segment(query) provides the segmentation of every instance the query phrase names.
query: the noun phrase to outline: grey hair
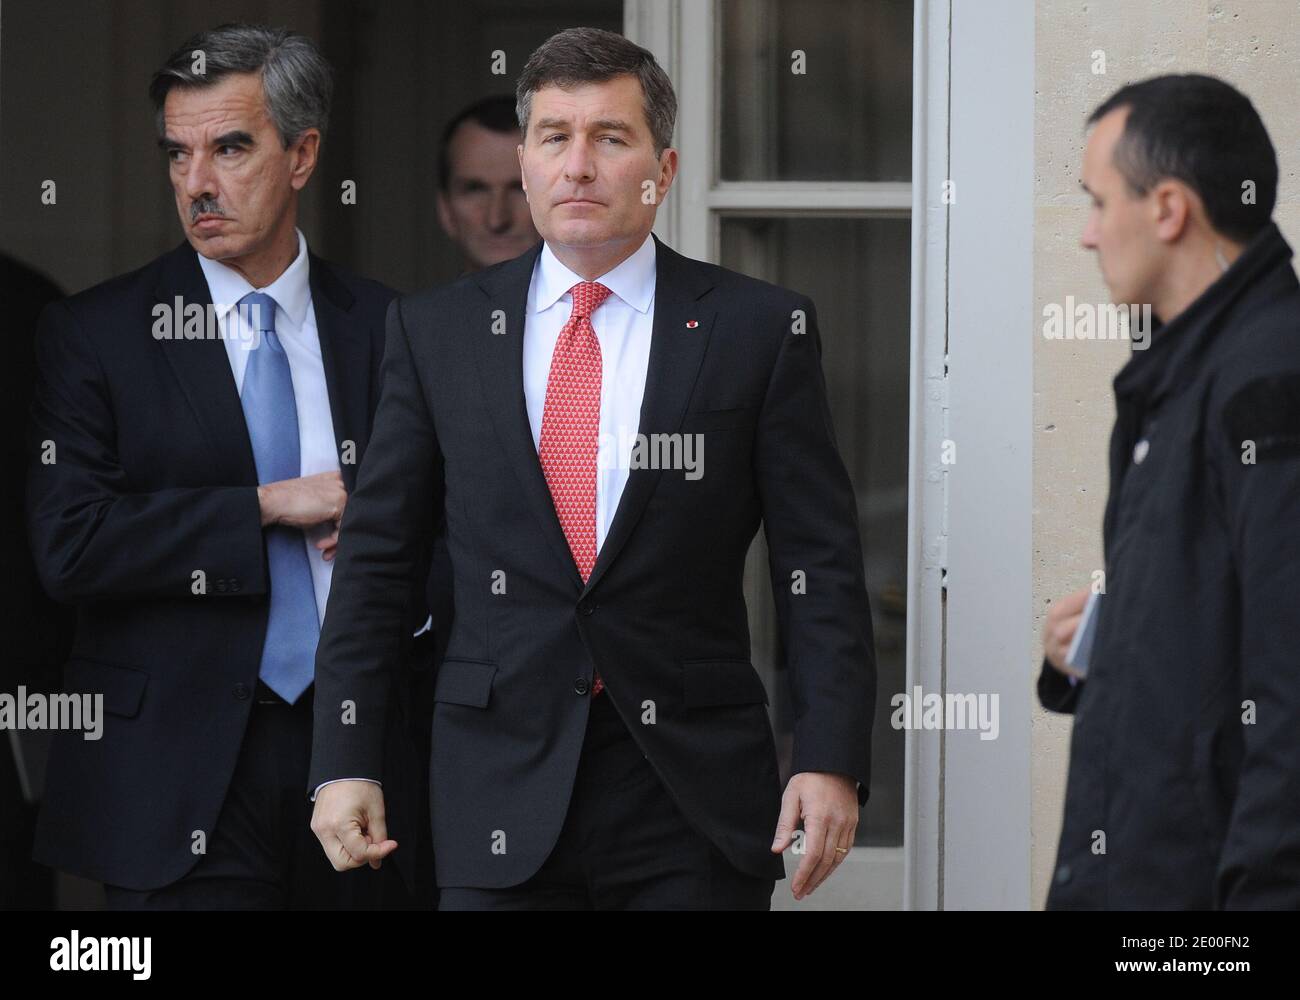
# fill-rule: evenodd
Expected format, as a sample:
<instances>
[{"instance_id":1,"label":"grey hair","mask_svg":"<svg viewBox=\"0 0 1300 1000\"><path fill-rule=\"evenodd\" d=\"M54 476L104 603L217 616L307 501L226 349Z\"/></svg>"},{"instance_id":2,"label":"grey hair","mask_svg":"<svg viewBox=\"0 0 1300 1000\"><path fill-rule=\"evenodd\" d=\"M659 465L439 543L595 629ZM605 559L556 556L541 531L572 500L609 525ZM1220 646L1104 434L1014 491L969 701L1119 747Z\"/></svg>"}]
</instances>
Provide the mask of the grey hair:
<instances>
[{"instance_id":1,"label":"grey hair","mask_svg":"<svg viewBox=\"0 0 1300 1000\"><path fill-rule=\"evenodd\" d=\"M531 109L532 94L548 85L565 88L584 83L602 82L623 75L633 75L639 80L644 97L644 112L658 156L671 144L677 110L677 101L670 79L649 51L617 33L589 27L577 27L561 31L550 37L532 53L519 78L516 89L516 114L521 129L526 135Z\"/></svg>"},{"instance_id":2,"label":"grey hair","mask_svg":"<svg viewBox=\"0 0 1300 1000\"><path fill-rule=\"evenodd\" d=\"M323 136L328 123L333 87L332 70L312 40L289 29L239 23L230 23L196 34L171 54L152 78L148 91L155 108L156 126L160 139L165 135L164 107L166 96L173 87L196 88L211 86L229 74L260 73L267 110L286 149L308 129L317 128ZM203 73L194 72L196 53L203 53Z\"/></svg>"}]
</instances>

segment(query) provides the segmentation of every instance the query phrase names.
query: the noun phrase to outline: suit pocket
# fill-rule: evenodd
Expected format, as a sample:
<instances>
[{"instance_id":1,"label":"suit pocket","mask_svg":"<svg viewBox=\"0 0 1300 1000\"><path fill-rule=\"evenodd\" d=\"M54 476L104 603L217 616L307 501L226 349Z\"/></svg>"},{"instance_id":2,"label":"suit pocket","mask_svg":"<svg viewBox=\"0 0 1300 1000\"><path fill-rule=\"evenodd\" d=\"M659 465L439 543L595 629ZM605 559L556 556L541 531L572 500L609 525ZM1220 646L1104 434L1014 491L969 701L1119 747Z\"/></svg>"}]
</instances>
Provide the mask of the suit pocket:
<instances>
[{"instance_id":1,"label":"suit pocket","mask_svg":"<svg viewBox=\"0 0 1300 1000\"><path fill-rule=\"evenodd\" d=\"M749 660L736 659L683 660L683 700L686 708L768 703L766 689Z\"/></svg>"},{"instance_id":2,"label":"suit pocket","mask_svg":"<svg viewBox=\"0 0 1300 1000\"><path fill-rule=\"evenodd\" d=\"M460 659L446 659L439 667L433 695L433 701L481 708L487 707L497 664L491 661Z\"/></svg>"},{"instance_id":3,"label":"suit pocket","mask_svg":"<svg viewBox=\"0 0 1300 1000\"><path fill-rule=\"evenodd\" d=\"M71 694L103 694L103 711L130 719L137 715L149 680L149 674L141 670L91 659L77 658L68 662L64 671L64 692Z\"/></svg>"}]
</instances>

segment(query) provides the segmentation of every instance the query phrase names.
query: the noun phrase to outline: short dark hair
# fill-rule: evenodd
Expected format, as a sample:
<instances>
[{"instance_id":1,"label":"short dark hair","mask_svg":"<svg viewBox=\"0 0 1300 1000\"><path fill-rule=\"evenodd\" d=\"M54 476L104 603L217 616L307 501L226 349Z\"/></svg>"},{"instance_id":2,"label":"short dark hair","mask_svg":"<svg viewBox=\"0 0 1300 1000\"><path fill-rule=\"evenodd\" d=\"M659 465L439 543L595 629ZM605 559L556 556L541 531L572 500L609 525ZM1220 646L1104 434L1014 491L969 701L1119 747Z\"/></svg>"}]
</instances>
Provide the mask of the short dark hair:
<instances>
[{"instance_id":1,"label":"short dark hair","mask_svg":"<svg viewBox=\"0 0 1300 1000\"><path fill-rule=\"evenodd\" d=\"M285 149L311 127L325 133L329 116L333 87L332 70L312 40L288 29L253 24L229 23L195 34L170 55L153 76L148 90L154 105L159 138L165 133L164 107L167 94L173 87L200 88L211 86L232 73L260 73L267 111L278 131ZM194 71L195 52L203 52L204 62L202 74Z\"/></svg>"},{"instance_id":2,"label":"short dark hair","mask_svg":"<svg viewBox=\"0 0 1300 1000\"><path fill-rule=\"evenodd\" d=\"M550 37L532 53L519 78L516 89L516 111L520 129L526 134L531 108L532 94L546 86L570 87L584 83L598 83L623 75L633 75L639 80L644 97L645 116L654 142L656 156L671 144L677 109L677 102L671 81L649 51L617 33L589 27L565 29Z\"/></svg>"},{"instance_id":3,"label":"short dark hair","mask_svg":"<svg viewBox=\"0 0 1300 1000\"><path fill-rule=\"evenodd\" d=\"M1160 180L1173 177L1187 184L1201 197L1212 226L1230 239L1245 243L1269 223L1276 201L1279 170L1274 146L1257 111L1246 96L1221 79L1203 74L1163 75L1127 85L1103 102L1088 118L1090 126L1115 109L1129 109L1123 132L1115 147L1112 161L1134 193L1142 197ZM1241 194L1246 181L1255 183L1254 203L1246 203Z\"/></svg>"},{"instance_id":4,"label":"short dark hair","mask_svg":"<svg viewBox=\"0 0 1300 1000\"><path fill-rule=\"evenodd\" d=\"M495 95L480 100L466 107L450 120L442 132L438 146L438 184L441 191L447 191L451 178L450 145L456 130L468 120L497 133L519 133L519 125L516 118L515 98L510 95Z\"/></svg>"}]
</instances>

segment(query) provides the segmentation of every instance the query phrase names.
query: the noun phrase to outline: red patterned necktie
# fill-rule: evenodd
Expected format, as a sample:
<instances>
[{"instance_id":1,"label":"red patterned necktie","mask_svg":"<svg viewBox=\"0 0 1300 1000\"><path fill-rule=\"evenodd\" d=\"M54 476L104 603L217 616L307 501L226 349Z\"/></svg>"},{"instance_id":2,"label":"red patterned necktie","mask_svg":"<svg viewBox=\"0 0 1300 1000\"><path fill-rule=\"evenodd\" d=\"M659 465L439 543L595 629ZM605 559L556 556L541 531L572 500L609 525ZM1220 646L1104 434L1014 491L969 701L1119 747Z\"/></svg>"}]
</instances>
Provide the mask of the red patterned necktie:
<instances>
[{"instance_id":1,"label":"red patterned necktie","mask_svg":"<svg viewBox=\"0 0 1300 1000\"><path fill-rule=\"evenodd\" d=\"M579 282L570 289L573 304L571 316L561 330L553 354L546 391L538 456L561 526L584 584L588 579L596 561L596 500L602 370L601 349L589 316L612 294L610 289L597 282ZM596 672L592 689L593 698L603 689L603 682Z\"/></svg>"}]
</instances>

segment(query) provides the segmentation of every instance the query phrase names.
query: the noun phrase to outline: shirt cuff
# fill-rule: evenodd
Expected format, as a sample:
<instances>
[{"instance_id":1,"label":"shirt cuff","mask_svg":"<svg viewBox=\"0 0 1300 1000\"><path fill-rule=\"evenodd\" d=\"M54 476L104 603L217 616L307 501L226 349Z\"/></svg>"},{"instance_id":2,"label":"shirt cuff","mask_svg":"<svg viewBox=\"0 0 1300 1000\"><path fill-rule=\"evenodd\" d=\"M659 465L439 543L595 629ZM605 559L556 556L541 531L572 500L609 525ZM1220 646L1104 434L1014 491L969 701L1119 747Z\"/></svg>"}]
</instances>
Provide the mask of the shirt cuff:
<instances>
[{"instance_id":1,"label":"shirt cuff","mask_svg":"<svg viewBox=\"0 0 1300 1000\"><path fill-rule=\"evenodd\" d=\"M321 788L329 784L341 781L357 780L370 781L382 787L382 783L376 779L364 778L345 778L341 779L332 779L322 783L316 787L310 797L310 801L314 802Z\"/></svg>"}]
</instances>

